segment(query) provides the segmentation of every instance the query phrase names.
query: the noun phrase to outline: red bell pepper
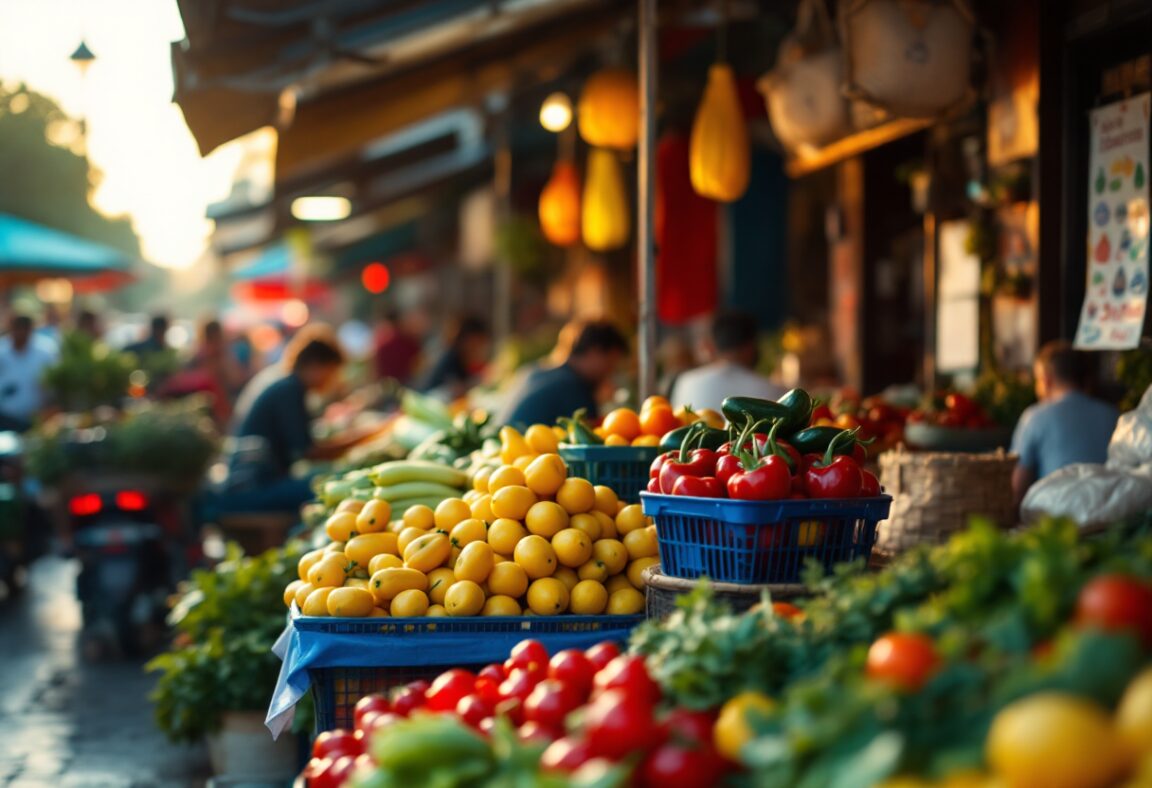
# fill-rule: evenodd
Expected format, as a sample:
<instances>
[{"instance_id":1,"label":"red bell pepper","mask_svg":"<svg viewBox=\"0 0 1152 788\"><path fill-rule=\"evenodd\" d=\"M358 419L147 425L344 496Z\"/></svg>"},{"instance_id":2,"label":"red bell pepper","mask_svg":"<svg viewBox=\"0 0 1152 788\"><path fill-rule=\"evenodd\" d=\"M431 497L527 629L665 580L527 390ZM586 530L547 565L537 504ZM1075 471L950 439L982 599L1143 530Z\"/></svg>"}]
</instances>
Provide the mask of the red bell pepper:
<instances>
[{"instance_id":1,"label":"red bell pepper","mask_svg":"<svg viewBox=\"0 0 1152 788\"><path fill-rule=\"evenodd\" d=\"M701 437L703 429L707 429L707 425L702 422L697 422L685 437L680 450L675 456L666 460L659 470L660 492L671 495L677 480L685 476L702 477L714 476L716 463L716 453L706 449L690 449L693 443Z\"/></svg>"},{"instance_id":2,"label":"red bell pepper","mask_svg":"<svg viewBox=\"0 0 1152 788\"><path fill-rule=\"evenodd\" d=\"M728 478L726 486L729 497L741 500L772 500L786 498L791 494L792 475L787 456L776 444L775 434L782 421L777 420L774 424L763 447L756 440L752 441L753 452L741 451L736 454L742 465L741 469ZM762 447L772 452L766 456L762 455Z\"/></svg>"},{"instance_id":3,"label":"red bell pepper","mask_svg":"<svg viewBox=\"0 0 1152 788\"><path fill-rule=\"evenodd\" d=\"M719 480L721 484L726 486L729 479L734 475L744 470L743 465L740 459L737 455L729 454L723 454L718 458L716 466L715 477Z\"/></svg>"},{"instance_id":4,"label":"red bell pepper","mask_svg":"<svg viewBox=\"0 0 1152 788\"><path fill-rule=\"evenodd\" d=\"M660 493L661 491L658 478L650 478L647 485L647 491L651 493Z\"/></svg>"},{"instance_id":5,"label":"red bell pepper","mask_svg":"<svg viewBox=\"0 0 1152 788\"><path fill-rule=\"evenodd\" d=\"M849 456L833 454L845 438L853 439L852 431L845 431L832 440L823 458L809 466L805 473L805 489L811 498L854 498L860 496L863 483L862 471L856 460Z\"/></svg>"},{"instance_id":6,"label":"red bell pepper","mask_svg":"<svg viewBox=\"0 0 1152 788\"><path fill-rule=\"evenodd\" d=\"M717 478L712 476L701 477L693 476L683 476L677 479L672 490L672 495L695 497L720 498L725 497L724 490Z\"/></svg>"},{"instance_id":7,"label":"red bell pepper","mask_svg":"<svg viewBox=\"0 0 1152 788\"><path fill-rule=\"evenodd\" d=\"M861 497L876 497L882 494L882 489L878 479L872 472L865 470L861 470L862 480Z\"/></svg>"}]
</instances>

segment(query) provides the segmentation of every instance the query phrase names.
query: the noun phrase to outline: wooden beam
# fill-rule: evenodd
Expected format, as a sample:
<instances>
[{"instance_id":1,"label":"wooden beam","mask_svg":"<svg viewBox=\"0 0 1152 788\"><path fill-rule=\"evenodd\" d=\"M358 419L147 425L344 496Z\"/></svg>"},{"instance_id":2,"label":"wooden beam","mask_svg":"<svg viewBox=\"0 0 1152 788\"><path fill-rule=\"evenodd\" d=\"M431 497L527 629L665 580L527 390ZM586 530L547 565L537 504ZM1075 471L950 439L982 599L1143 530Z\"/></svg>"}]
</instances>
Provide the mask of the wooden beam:
<instances>
[{"instance_id":1,"label":"wooden beam","mask_svg":"<svg viewBox=\"0 0 1152 788\"><path fill-rule=\"evenodd\" d=\"M786 163L785 168L789 177L798 178L861 154L867 151L922 130L933 125L935 121L931 119L900 118L883 124L842 138L822 148L806 150Z\"/></svg>"}]
</instances>

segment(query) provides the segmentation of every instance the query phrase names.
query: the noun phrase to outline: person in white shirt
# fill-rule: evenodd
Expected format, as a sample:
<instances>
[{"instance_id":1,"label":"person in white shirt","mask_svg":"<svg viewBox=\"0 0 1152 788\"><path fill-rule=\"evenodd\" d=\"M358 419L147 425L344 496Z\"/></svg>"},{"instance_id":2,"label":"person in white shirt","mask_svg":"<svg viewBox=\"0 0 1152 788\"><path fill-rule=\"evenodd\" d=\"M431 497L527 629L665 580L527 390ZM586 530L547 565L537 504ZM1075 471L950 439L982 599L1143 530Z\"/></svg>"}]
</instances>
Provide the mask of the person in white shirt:
<instances>
[{"instance_id":1,"label":"person in white shirt","mask_svg":"<svg viewBox=\"0 0 1152 788\"><path fill-rule=\"evenodd\" d=\"M758 328L755 318L747 313L735 311L718 312L713 321L710 341L707 350L713 360L701 367L685 372L676 380L672 390L672 402L677 405L689 405L697 410L706 408L719 410L723 400L730 396L744 396L775 400L784 394L786 390L754 371L759 359Z\"/></svg>"},{"instance_id":2,"label":"person in white shirt","mask_svg":"<svg viewBox=\"0 0 1152 788\"><path fill-rule=\"evenodd\" d=\"M11 318L9 334L0 340L0 429L20 431L27 430L44 404L44 393L42 380L45 370L57 362L57 352L50 341L34 335L32 319L25 315L16 315Z\"/></svg>"}]
</instances>

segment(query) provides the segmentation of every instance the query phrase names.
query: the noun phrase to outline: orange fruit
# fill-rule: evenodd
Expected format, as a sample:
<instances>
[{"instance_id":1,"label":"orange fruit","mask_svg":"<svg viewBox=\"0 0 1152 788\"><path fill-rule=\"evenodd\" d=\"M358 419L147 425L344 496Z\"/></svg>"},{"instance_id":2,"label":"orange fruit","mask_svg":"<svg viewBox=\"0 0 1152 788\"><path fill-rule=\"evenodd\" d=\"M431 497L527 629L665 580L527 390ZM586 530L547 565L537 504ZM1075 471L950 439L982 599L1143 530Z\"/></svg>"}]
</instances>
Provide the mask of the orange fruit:
<instances>
[{"instance_id":1,"label":"orange fruit","mask_svg":"<svg viewBox=\"0 0 1152 788\"><path fill-rule=\"evenodd\" d=\"M602 426L606 434L617 435L629 442L640 434L642 430L640 417L637 413L629 408L617 408L609 413L604 420Z\"/></svg>"},{"instance_id":2,"label":"orange fruit","mask_svg":"<svg viewBox=\"0 0 1152 788\"><path fill-rule=\"evenodd\" d=\"M646 435L661 436L670 431L682 426L680 421L676 416L671 407L658 405L643 412L639 419L642 433Z\"/></svg>"}]
</instances>

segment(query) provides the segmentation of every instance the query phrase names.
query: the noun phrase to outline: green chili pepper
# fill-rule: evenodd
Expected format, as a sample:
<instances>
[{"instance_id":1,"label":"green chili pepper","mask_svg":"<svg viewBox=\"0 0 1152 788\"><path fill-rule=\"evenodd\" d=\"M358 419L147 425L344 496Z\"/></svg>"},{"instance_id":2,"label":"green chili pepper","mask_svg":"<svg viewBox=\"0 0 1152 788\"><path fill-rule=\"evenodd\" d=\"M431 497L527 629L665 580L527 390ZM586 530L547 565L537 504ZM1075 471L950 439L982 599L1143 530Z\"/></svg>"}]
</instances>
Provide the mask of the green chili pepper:
<instances>
[{"instance_id":1,"label":"green chili pepper","mask_svg":"<svg viewBox=\"0 0 1152 788\"><path fill-rule=\"evenodd\" d=\"M781 439L789 439L791 435L805 428L809 424L814 406L811 396L802 389L792 389L776 401L747 397L727 397L722 404L722 410L728 421L734 424L744 424L750 418L755 421L782 422L778 432Z\"/></svg>"},{"instance_id":2,"label":"green chili pepper","mask_svg":"<svg viewBox=\"0 0 1152 788\"><path fill-rule=\"evenodd\" d=\"M852 455L856 444L865 445L873 441L860 441L856 436L855 431L847 430L833 426L817 426L807 428L795 433L788 442L802 454L807 454L811 453L822 454L826 453L837 437L847 432L852 433L852 440L842 438L836 443L833 453L837 455Z\"/></svg>"},{"instance_id":3,"label":"green chili pepper","mask_svg":"<svg viewBox=\"0 0 1152 788\"><path fill-rule=\"evenodd\" d=\"M603 439L594 432L584 419L586 409L580 409L574 413L571 418L561 418L557 421L567 432L567 442L574 445L603 445Z\"/></svg>"},{"instance_id":4,"label":"green chili pepper","mask_svg":"<svg viewBox=\"0 0 1152 788\"><path fill-rule=\"evenodd\" d=\"M713 450L719 449L728 439L728 431L705 426L698 438L701 447ZM692 430L694 424L681 427L673 430L661 437L660 448L666 450L675 450L680 448L686 435Z\"/></svg>"}]
</instances>

